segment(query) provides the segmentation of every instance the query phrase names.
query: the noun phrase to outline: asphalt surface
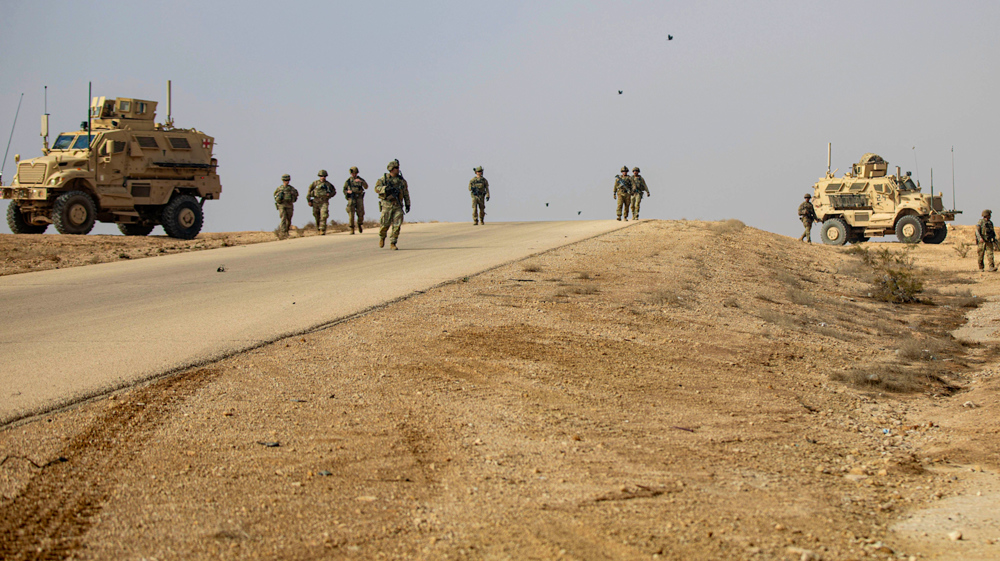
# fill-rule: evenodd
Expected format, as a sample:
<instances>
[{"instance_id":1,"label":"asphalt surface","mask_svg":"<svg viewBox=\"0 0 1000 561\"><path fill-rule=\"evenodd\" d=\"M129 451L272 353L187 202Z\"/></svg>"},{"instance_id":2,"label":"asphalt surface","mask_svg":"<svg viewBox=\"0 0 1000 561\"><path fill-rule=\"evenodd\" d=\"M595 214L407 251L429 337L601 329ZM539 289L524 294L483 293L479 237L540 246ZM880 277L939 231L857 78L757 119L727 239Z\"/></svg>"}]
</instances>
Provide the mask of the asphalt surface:
<instances>
[{"instance_id":1,"label":"asphalt surface","mask_svg":"<svg viewBox=\"0 0 1000 561\"><path fill-rule=\"evenodd\" d=\"M477 227L467 223L404 224L398 251L377 248L377 232L354 235L340 234L226 248L83 267L0 277L0 425L190 366L201 364L314 328L455 279L629 225L618 221L574 221L562 222L495 223Z\"/></svg>"}]
</instances>

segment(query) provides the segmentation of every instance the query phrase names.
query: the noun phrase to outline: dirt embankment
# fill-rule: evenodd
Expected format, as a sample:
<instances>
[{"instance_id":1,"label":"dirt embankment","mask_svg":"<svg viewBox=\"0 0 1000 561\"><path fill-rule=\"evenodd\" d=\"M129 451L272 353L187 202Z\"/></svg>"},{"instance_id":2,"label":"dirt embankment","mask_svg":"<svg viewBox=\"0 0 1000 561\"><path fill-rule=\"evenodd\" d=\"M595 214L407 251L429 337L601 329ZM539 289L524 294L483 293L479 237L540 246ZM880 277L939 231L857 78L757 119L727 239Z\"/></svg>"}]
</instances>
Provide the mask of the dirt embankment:
<instances>
[{"instance_id":1,"label":"dirt embankment","mask_svg":"<svg viewBox=\"0 0 1000 561\"><path fill-rule=\"evenodd\" d=\"M999 362L996 345L956 340L948 334L976 304L976 292L1000 284L996 277L967 272L974 263L949 244L912 249L926 290L923 303L899 305L870 300L871 268L842 249L803 244L730 223L646 222L434 290L363 317L0 432L0 510L0 558L331 558L797 559L996 558L1000 548L980 512L1000 466L1000 421L996 416ZM957 499L967 500L961 529L926 513ZM965 537L952 541L946 534L960 529Z\"/></svg>"},{"instance_id":2,"label":"dirt embankment","mask_svg":"<svg viewBox=\"0 0 1000 561\"><path fill-rule=\"evenodd\" d=\"M38 271L83 266L132 259L137 259L223 247L278 241L275 232L249 232L201 233L193 240L181 240L161 235L142 237L137 236L97 235L78 236L70 235L32 235L0 234L0 276ZM291 230L291 238L319 235L311 221L306 227ZM329 225L327 235L349 231L349 226L334 222ZM377 228L377 222L366 221L364 228Z\"/></svg>"}]
</instances>

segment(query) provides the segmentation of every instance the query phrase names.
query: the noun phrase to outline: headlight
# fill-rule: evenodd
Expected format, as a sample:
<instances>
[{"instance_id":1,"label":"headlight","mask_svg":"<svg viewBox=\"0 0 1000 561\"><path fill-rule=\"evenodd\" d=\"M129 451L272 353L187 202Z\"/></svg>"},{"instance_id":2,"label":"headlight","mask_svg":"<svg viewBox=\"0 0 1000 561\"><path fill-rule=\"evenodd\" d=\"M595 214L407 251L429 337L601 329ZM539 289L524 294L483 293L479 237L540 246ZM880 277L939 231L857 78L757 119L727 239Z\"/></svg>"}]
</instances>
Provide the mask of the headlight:
<instances>
[{"instance_id":1,"label":"headlight","mask_svg":"<svg viewBox=\"0 0 1000 561\"><path fill-rule=\"evenodd\" d=\"M52 177L49 181L49 185L55 185L58 181L58 177Z\"/></svg>"}]
</instances>

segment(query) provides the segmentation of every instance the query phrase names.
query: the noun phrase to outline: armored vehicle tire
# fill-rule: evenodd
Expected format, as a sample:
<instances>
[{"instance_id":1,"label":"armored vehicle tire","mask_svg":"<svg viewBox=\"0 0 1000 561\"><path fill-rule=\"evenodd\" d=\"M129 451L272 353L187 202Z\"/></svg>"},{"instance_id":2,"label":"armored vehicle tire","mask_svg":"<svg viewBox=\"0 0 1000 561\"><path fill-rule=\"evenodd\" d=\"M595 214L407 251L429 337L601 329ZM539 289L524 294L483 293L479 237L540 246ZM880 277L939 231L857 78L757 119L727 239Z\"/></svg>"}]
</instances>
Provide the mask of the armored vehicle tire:
<instances>
[{"instance_id":1,"label":"armored vehicle tire","mask_svg":"<svg viewBox=\"0 0 1000 561\"><path fill-rule=\"evenodd\" d=\"M20 211L19 205L13 201L8 204L7 213L7 223L12 233L17 234L43 234L49 225L45 224L38 226L34 225L24 219L24 215Z\"/></svg>"},{"instance_id":2,"label":"armored vehicle tire","mask_svg":"<svg viewBox=\"0 0 1000 561\"><path fill-rule=\"evenodd\" d=\"M845 222L839 218L830 218L823 222L820 232L823 243L827 245L843 245L847 242L848 234L848 229Z\"/></svg>"},{"instance_id":3,"label":"armored vehicle tire","mask_svg":"<svg viewBox=\"0 0 1000 561\"><path fill-rule=\"evenodd\" d=\"M194 197L187 195L177 195L166 205L162 213L161 222L164 229L168 236L180 239L193 239L201 230L203 223L203 215L201 206Z\"/></svg>"},{"instance_id":4,"label":"armored vehicle tire","mask_svg":"<svg viewBox=\"0 0 1000 561\"><path fill-rule=\"evenodd\" d=\"M127 236L147 236L153 230L154 226L152 226L141 224L132 224L118 223L117 226L121 233Z\"/></svg>"},{"instance_id":5,"label":"armored vehicle tire","mask_svg":"<svg viewBox=\"0 0 1000 561\"><path fill-rule=\"evenodd\" d=\"M911 215L907 215L900 218L897 222L895 228L896 235L899 241L903 243L919 243L924 236L925 231L925 227L923 223L918 217Z\"/></svg>"},{"instance_id":6,"label":"armored vehicle tire","mask_svg":"<svg viewBox=\"0 0 1000 561\"><path fill-rule=\"evenodd\" d=\"M947 228L948 227L944 226L939 229L923 239L923 242L927 244L940 244L946 239L947 235Z\"/></svg>"},{"instance_id":7,"label":"armored vehicle tire","mask_svg":"<svg viewBox=\"0 0 1000 561\"><path fill-rule=\"evenodd\" d=\"M56 229L61 234L85 235L93 229L96 217L96 204L90 195L81 191L71 191L60 195L56 200L52 212L52 219Z\"/></svg>"}]
</instances>

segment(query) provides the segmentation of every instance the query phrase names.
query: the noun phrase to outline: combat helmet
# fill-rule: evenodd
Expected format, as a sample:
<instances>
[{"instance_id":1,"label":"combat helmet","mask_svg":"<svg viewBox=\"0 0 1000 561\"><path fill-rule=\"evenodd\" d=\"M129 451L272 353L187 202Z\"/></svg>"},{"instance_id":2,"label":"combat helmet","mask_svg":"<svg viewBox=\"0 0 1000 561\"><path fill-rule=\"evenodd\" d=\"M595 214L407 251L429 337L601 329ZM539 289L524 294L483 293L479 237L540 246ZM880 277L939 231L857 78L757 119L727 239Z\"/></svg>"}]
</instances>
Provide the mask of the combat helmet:
<instances>
[{"instance_id":1,"label":"combat helmet","mask_svg":"<svg viewBox=\"0 0 1000 561\"><path fill-rule=\"evenodd\" d=\"M991 216L991 210L987 209L982 211L982 216L985 218L987 218Z\"/></svg>"},{"instance_id":2,"label":"combat helmet","mask_svg":"<svg viewBox=\"0 0 1000 561\"><path fill-rule=\"evenodd\" d=\"M629 170L627 166L623 166L620 170L620 172L625 173L627 173Z\"/></svg>"},{"instance_id":3,"label":"combat helmet","mask_svg":"<svg viewBox=\"0 0 1000 561\"><path fill-rule=\"evenodd\" d=\"M324 169L320 169L317 175L320 177L328 177L328 174L326 170Z\"/></svg>"},{"instance_id":4,"label":"combat helmet","mask_svg":"<svg viewBox=\"0 0 1000 561\"><path fill-rule=\"evenodd\" d=\"M398 169L399 168L399 164L397 160L391 160L387 166L387 170L390 171L394 169Z\"/></svg>"},{"instance_id":5,"label":"combat helmet","mask_svg":"<svg viewBox=\"0 0 1000 561\"><path fill-rule=\"evenodd\" d=\"M478 166L474 168L473 171L477 173L482 172L483 172L483 168L482 166Z\"/></svg>"},{"instance_id":6,"label":"combat helmet","mask_svg":"<svg viewBox=\"0 0 1000 561\"><path fill-rule=\"evenodd\" d=\"M808 194L805 194L804 197L804 199L808 200L811 199L812 195Z\"/></svg>"},{"instance_id":7,"label":"combat helmet","mask_svg":"<svg viewBox=\"0 0 1000 561\"><path fill-rule=\"evenodd\" d=\"M290 181L290 176L289 174L285 174L281 176L282 181Z\"/></svg>"},{"instance_id":8,"label":"combat helmet","mask_svg":"<svg viewBox=\"0 0 1000 561\"><path fill-rule=\"evenodd\" d=\"M632 170L633 173L638 173L640 172L640 168L638 167L634 167Z\"/></svg>"},{"instance_id":9,"label":"combat helmet","mask_svg":"<svg viewBox=\"0 0 1000 561\"><path fill-rule=\"evenodd\" d=\"M358 167L354 166L351 166L349 170L350 173L359 173L359 171Z\"/></svg>"}]
</instances>

